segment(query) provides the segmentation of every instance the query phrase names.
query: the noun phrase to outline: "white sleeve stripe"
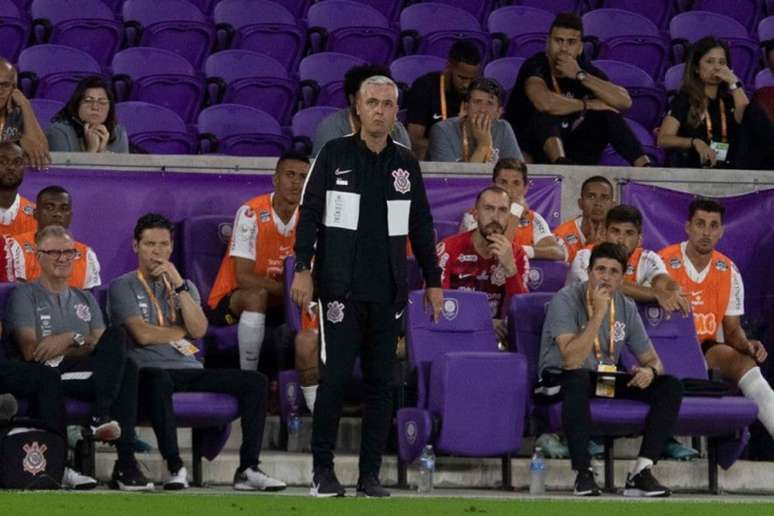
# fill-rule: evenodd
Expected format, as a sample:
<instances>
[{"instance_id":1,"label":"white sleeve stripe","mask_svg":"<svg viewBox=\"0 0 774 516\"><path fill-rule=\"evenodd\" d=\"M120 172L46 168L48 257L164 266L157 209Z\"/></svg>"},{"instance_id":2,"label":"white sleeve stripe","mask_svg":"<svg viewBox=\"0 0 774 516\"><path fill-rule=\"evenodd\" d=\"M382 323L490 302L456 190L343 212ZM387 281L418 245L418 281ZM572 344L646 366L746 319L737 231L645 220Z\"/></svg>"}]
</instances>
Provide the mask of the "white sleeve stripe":
<instances>
[{"instance_id":1,"label":"white sleeve stripe","mask_svg":"<svg viewBox=\"0 0 774 516\"><path fill-rule=\"evenodd\" d=\"M739 316L744 314L744 285L741 276L735 266L732 265L731 270L731 287L729 295L729 301L725 315L730 316Z\"/></svg>"},{"instance_id":2,"label":"white sleeve stripe","mask_svg":"<svg viewBox=\"0 0 774 516\"><path fill-rule=\"evenodd\" d=\"M256 250L258 234L257 219L260 214L253 212L251 217L247 217L247 212L252 210L246 205L242 205L236 213L232 230L231 242L229 248L229 256L238 256L255 261L256 257Z\"/></svg>"},{"instance_id":3,"label":"white sleeve stripe","mask_svg":"<svg viewBox=\"0 0 774 516\"><path fill-rule=\"evenodd\" d=\"M87 247L87 254L86 258L87 262L86 273L84 280L84 284L83 288L90 289L101 285L100 273L101 269L97 256L90 247Z\"/></svg>"},{"instance_id":4,"label":"white sleeve stripe","mask_svg":"<svg viewBox=\"0 0 774 516\"><path fill-rule=\"evenodd\" d=\"M533 226L533 242L536 244L540 242L543 238L548 237L554 237L550 230L548 225L544 218L537 212L533 211L534 215Z\"/></svg>"}]
</instances>

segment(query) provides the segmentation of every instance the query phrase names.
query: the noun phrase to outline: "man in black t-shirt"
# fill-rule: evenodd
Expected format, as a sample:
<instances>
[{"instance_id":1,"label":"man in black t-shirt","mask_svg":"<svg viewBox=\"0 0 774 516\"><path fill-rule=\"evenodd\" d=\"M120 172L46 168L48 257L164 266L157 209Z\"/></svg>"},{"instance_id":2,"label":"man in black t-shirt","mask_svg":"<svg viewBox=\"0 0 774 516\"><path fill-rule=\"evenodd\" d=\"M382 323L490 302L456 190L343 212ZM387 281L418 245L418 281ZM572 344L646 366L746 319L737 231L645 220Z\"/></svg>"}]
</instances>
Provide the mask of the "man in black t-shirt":
<instances>
[{"instance_id":1,"label":"man in black t-shirt","mask_svg":"<svg viewBox=\"0 0 774 516\"><path fill-rule=\"evenodd\" d=\"M608 142L625 159L636 166L645 166L650 162L620 113L631 107L631 99L626 89L608 81L606 75L583 58L583 29L581 19L573 13L562 13L557 16L550 29L546 52L537 54L525 61L521 68L504 117L512 124L522 149L537 163L574 163L588 165L596 165Z\"/></svg>"},{"instance_id":2,"label":"man in black t-shirt","mask_svg":"<svg viewBox=\"0 0 774 516\"><path fill-rule=\"evenodd\" d=\"M408 129L413 151L419 160L425 159L429 143L430 129L435 123L458 115L463 97L470 83L480 75L481 65L481 55L477 46L471 40L458 40L450 48L447 65L443 72L433 72L419 77L415 80L407 94L407 117ZM442 89L444 91L443 100L440 93Z\"/></svg>"}]
</instances>

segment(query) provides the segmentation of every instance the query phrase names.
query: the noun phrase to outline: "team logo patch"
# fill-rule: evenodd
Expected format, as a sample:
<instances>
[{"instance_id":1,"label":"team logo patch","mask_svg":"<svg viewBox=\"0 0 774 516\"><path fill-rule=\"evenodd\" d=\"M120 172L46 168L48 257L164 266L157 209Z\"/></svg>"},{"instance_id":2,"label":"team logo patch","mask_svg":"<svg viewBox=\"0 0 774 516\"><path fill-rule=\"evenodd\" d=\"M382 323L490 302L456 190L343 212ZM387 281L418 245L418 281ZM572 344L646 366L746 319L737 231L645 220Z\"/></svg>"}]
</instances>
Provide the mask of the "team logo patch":
<instances>
[{"instance_id":1,"label":"team logo patch","mask_svg":"<svg viewBox=\"0 0 774 516\"><path fill-rule=\"evenodd\" d=\"M670 263L670 267L673 269L679 269L682 265L681 261L680 260L676 258L672 258L669 263Z\"/></svg>"},{"instance_id":2,"label":"team logo patch","mask_svg":"<svg viewBox=\"0 0 774 516\"><path fill-rule=\"evenodd\" d=\"M657 327L662 321L664 317L663 312L661 308L657 306L649 306L646 312L646 318L649 325L653 327Z\"/></svg>"},{"instance_id":3,"label":"team logo patch","mask_svg":"<svg viewBox=\"0 0 774 516\"><path fill-rule=\"evenodd\" d=\"M259 219L261 223L264 223L269 221L271 216L269 212L267 211L261 211L259 214Z\"/></svg>"},{"instance_id":4,"label":"team logo patch","mask_svg":"<svg viewBox=\"0 0 774 516\"><path fill-rule=\"evenodd\" d=\"M506 275L504 269L498 265L493 269L491 276L491 283L496 286L503 286L506 281Z\"/></svg>"},{"instance_id":5,"label":"team logo patch","mask_svg":"<svg viewBox=\"0 0 774 516\"><path fill-rule=\"evenodd\" d=\"M253 209L248 207L245 211L244 216L248 218L253 218L255 215L255 213Z\"/></svg>"},{"instance_id":6,"label":"team logo patch","mask_svg":"<svg viewBox=\"0 0 774 516\"><path fill-rule=\"evenodd\" d=\"M715 267L719 272L723 272L727 270L728 270L728 266L726 262L721 260L719 260L715 262Z\"/></svg>"},{"instance_id":7,"label":"team logo patch","mask_svg":"<svg viewBox=\"0 0 774 516\"><path fill-rule=\"evenodd\" d=\"M543 282L543 271L538 268L533 268L529 270L527 279L528 287L532 290L534 290L541 286Z\"/></svg>"},{"instance_id":8,"label":"team logo patch","mask_svg":"<svg viewBox=\"0 0 774 516\"><path fill-rule=\"evenodd\" d=\"M475 263L478 262L478 256L476 255L470 255L460 254L458 257L458 261L462 263L467 262Z\"/></svg>"},{"instance_id":9,"label":"team logo patch","mask_svg":"<svg viewBox=\"0 0 774 516\"><path fill-rule=\"evenodd\" d=\"M34 212L34 207L29 205L28 205L23 208L23 212L27 215L29 216L33 216Z\"/></svg>"},{"instance_id":10,"label":"team logo patch","mask_svg":"<svg viewBox=\"0 0 774 516\"><path fill-rule=\"evenodd\" d=\"M568 235L565 239L568 244L573 245L577 243L578 242L578 238L574 235L570 234L572 235Z\"/></svg>"},{"instance_id":11,"label":"team logo patch","mask_svg":"<svg viewBox=\"0 0 774 516\"><path fill-rule=\"evenodd\" d=\"M409 444L412 445L416 442L418 432L417 425L415 421L412 420L405 423L405 427L404 433L405 431L406 438Z\"/></svg>"},{"instance_id":12,"label":"team logo patch","mask_svg":"<svg viewBox=\"0 0 774 516\"><path fill-rule=\"evenodd\" d=\"M220 223L217 230L218 236L221 241L222 242L227 244L231 239L233 232L233 227L231 223Z\"/></svg>"},{"instance_id":13,"label":"team logo patch","mask_svg":"<svg viewBox=\"0 0 774 516\"><path fill-rule=\"evenodd\" d=\"M631 264L627 264L626 272L625 275L633 275L634 273L634 268Z\"/></svg>"},{"instance_id":14,"label":"team logo patch","mask_svg":"<svg viewBox=\"0 0 774 516\"><path fill-rule=\"evenodd\" d=\"M519 218L519 227L523 228L529 226L530 222L529 218L525 216Z\"/></svg>"},{"instance_id":15,"label":"team logo patch","mask_svg":"<svg viewBox=\"0 0 774 516\"><path fill-rule=\"evenodd\" d=\"M31 444L25 444L22 448L26 454L22 462L23 468L24 470L34 476L40 473L45 472L47 464L45 453L48 447L44 444L40 446L36 440Z\"/></svg>"},{"instance_id":16,"label":"team logo patch","mask_svg":"<svg viewBox=\"0 0 774 516\"><path fill-rule=\"evenodd\" d=\"M444 253L446 248L445 244L446 243L442 241L436 244L436 254L439 255L443 254Z\"/></svg>"},{"instance_id":17,"label":"team logo patch","mask_svg":"<svg viewBox=\"0 0 774 516\"><path fill-rule=\"evenodd\" d=\"M23 251L29 253L34 253L35 251L35 246L29 243L25 243L23 247Z\"/></svg>"},{"instance_id":18,"label":"team logo patch","mask_svg":"<svg viewBox=\"0 0 774 516\"><path fill-rule=\"evenodd\" d=\"M74 306L77 317L84 322L90 322L92 318L89 306L85 304L79 303Z\"/></svg>"},{"instance_id":19,"label":"team logo patch","mask_svg":"<svg viewBox=\"0 0 774 516\"><path fill-rule=\"evenodd\" d=\"M444 318L449 321L453 320L457 317L459 310L459 306L458 301L454 298L445 298L443 301L441 313Z\"/></svg>"},{"instance_id":20,"label":"team logo patch","mask_svg":"<svg viewBox=\"0 0 774 516\"><path fill-rule=\"evenodd\" d=\"M409 177L409 172L400 168L393 171L392 175L394 178L394 188L398 193L405 194L409 192L411 187Z\"/></svg>"},{"instance_id":21,"label":"team logo patch","mask_svg":"<svg viewBox=\"0 0 774 516\"><path fill-rule=\"evenodd\" d=\"M625 338L626 332L626 324L620 321L616 321L614 327L614 338L616 342L623 342Z\"/></svg>"},{"instance_id":22,"label":"team logo patch","mask_svg":"<svg viewBox=\"0 0 774 516\"><path fill-rule=\"evenodd\" d=\"M344 316L344 307L343 303L336 301L332 301L327 304L327 311L326 316L328 321L335 324L339 323L343 320Z\"/></svg>"}]
</instances>

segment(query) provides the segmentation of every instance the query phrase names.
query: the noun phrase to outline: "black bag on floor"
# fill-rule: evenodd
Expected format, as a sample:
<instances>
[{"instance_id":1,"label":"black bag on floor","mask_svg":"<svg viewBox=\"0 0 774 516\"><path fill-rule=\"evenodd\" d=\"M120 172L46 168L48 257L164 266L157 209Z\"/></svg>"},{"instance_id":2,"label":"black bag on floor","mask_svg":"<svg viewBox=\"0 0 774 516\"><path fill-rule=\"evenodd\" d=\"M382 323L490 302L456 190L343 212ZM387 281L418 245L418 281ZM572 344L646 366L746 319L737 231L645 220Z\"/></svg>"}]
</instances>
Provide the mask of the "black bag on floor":
<instances>
[{"instance_id":1,"label":"black bag on floor","mask_svg":"<svg viewBox=\"0 0 774 516\"><path fill-rule=\"evenodd\" d=\"M25 418L15 418L0 425L0 487L8 489L36 490L60 488L66 461L66 442L62 436L46 427L41 421Z\"/></svg>"}]
</instances>

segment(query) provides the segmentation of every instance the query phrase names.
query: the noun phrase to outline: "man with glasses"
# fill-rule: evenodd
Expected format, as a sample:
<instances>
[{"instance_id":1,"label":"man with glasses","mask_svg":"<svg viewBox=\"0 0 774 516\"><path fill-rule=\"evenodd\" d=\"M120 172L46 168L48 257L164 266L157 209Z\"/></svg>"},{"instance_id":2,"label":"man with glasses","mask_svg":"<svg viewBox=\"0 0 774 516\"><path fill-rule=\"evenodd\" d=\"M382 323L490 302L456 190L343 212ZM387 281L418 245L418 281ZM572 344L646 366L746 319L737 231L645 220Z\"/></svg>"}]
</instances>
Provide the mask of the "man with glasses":
<instances>
[{"instance_id":1,"label":"man with glasses","mask_svg":"<svg viewBox=\"0 0 774 516\"><path fill-rule=\"evenodd\" d=\"M23 183L26 161L22 149L19 145L9 142L0 142L0 235L11 236L25 232L37 230L37 222L34 217L34 203L18 194L18 188Z\"/></svg>"}]
</instances>

